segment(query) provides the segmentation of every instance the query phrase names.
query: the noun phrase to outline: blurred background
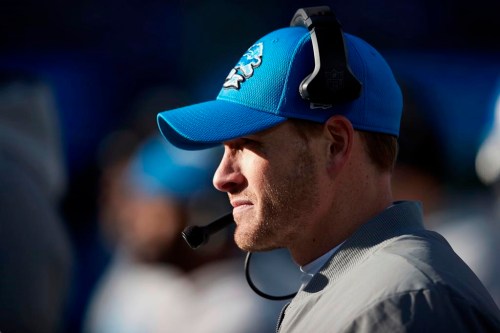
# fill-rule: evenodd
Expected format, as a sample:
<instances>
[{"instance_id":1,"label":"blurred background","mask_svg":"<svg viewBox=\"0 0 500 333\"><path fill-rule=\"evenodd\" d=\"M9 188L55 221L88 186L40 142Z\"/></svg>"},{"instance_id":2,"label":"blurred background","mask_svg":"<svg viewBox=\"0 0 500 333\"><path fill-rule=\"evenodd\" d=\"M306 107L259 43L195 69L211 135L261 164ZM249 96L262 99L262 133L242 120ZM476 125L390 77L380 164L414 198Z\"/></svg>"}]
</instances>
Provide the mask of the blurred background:
<instances>
[{"instance_id":1,"label":"blurred background","mask_svg":"<svg viewBox=\"0 0 500 333\"><path fill-rule=\"evenodd\" d=\"M500 299L500 270L493 256L498 253L500 214L498 183L500 171L500 37L499 2L494 0L452 0L371 1L365 0L321 1L276 0L232 1L145 0L128 2L112 0L60 1L7 0L0 3L0 139L1 162L0 195L0 331L5 332L128 332L115 325L129 317L128 311L145 313L137 322L142 332L200 331L235 332L234 328L186 328L192 319L145 329L143 321L154 322L168 313L179 320L182 300L186 309L201 314L223 301L214 294L249 298L240 311L264 324L257 330L239 325L241 332L271 331L281 303L267 308L250 296L236 296L237 282L232 290L215 289L197 311L189 298L200 299L199 289L207 288L208 280L200 270L222 260L235 259L242 266L241 254L224 238L206 255L194 255L177 243L182 225L203 224L226 211L225 200L213 192L187 191L176 184L184 177L209 185L217 154L179 157L156 141L156 115L159 111L215 98L229 70L251 44L267 32L287 25L298 7L328 4L335 11L345 30L368 41L386 57L402 87L405 98L405 113L402 123L400 159L395 171L395 198L423 200L428 226L443 233L461 256L476 271L498 303ZM144 302L144 309L109 313L105 323L97 316L103 299L119 304ZM151 297L143 299L106 296L106 285L115 286L124 282L124 290L138 289ZM110 283L124 262L132 263L138 280ZM157 165L166 165L165 170L177 170L178 164L201 168L204 173L180 173L179 180L165 175ZM172 221L170 231L153 228L142 233L139 221L160 219ZM143 216L155 208L142 205L146 199L161 198L160 207L173 206L172 211ZM283 279L293 288L295 276L283 267ZM172 303L152 300L160 291L171 296ZM275 270L264 274L280 280ZM162 287L147 289L159 279ZM161 271L150 272L151 263ZM277 263L285 256L268 259ZM190 290L189 295L173 291Z\"/></svg>"}]
</instances>

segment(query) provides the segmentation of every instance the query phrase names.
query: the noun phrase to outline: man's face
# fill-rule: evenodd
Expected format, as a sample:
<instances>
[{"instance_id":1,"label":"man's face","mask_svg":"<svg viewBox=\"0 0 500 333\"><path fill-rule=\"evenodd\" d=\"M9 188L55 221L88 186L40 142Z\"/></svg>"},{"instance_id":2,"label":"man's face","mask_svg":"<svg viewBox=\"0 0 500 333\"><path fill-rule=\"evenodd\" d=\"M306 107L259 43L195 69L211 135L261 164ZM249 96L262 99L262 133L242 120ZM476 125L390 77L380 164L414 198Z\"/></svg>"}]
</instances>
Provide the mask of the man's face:
<instances>
[{"instance_id":1,"label":"man's face","mask_svg":"<svg viewBox=\"0 0 500 333\"><path fill-rule=\"evenodd\" d=\"M235 241L240 248L247 251L260 251L283 247L288 247L299 239L307 226L317 213L321 201L319 186L318 162L311 148L306 141L288 121L269 130L225 142L225 153L214 176L214 185L218 190L227 192L233 208L233 214L237 227L235 233Z\"/></svg>"}]
</instances>

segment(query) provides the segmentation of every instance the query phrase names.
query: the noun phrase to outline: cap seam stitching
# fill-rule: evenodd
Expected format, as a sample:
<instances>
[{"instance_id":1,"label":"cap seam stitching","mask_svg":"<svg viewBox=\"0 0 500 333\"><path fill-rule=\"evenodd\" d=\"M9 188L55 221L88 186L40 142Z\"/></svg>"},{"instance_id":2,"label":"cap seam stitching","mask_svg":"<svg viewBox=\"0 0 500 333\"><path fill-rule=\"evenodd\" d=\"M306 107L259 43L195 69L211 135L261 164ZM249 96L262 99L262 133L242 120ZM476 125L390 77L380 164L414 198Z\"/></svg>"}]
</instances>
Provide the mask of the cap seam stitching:
<instances>
[{"instance_id":1,"label":"cap seam stitching","mask_svg":"<svg viewBox=\"0 0 500 333\"><path fill-rule=\"evenodd\" d=\"M277 110L276 109L277 115L280 113L285 99L288 94L286 94L289 88L289 83L288 79L290 75L292 68L292 63L295 62L297 53L304 47L306 43L305 42L306 39L310 39L310 35L309 32L308 33L303 35L297 43L291 58L293 60L288 63L288 67L286 73L286 75L287 81L281 93L280 100ZM298 91L299 87L297 87Z\"/></svg>"}]
</instances>

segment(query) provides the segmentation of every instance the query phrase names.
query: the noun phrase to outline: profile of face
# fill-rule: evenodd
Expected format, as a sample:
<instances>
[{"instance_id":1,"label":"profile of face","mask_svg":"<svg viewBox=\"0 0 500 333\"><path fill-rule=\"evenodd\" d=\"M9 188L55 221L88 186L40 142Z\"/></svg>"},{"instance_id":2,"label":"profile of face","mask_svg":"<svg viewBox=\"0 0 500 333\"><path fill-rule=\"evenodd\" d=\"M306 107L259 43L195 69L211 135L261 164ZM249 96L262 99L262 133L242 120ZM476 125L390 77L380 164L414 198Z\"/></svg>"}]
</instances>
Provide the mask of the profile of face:
<instances>
[{"instance_id":1,"label":"profile of face","mask_svg":"<svg viewBox=\"0 0 500 333\"><path fill-rule=\"evenodd\" d=\"M304 235L304 231L315 217L325 211L325 200L321 199L322 161L317 158L321 145L312 144L311 140L320 140L315 138L307 141L290 122L286 121L276 127L251 135L224 142L224 154L213 179L214 185L220 191L227 192L230 202L233 207L233 214L237 227L235 231L235 242L242 249L248 251L264 251L288 246Z\"/></svg>"}]
</instances>

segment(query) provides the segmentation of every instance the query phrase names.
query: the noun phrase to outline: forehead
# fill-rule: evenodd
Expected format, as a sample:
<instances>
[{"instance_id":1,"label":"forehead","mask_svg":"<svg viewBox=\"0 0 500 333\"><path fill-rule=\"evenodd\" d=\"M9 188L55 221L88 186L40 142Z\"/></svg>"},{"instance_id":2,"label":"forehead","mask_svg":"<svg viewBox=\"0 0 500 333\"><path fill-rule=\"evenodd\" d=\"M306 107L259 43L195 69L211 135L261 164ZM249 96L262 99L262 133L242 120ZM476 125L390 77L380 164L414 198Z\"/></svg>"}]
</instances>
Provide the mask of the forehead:
<instances>
[{"instance_id":1,"label":"forehead","mask_svg":"<svg viewBox=\"0 0 500 333\"><path fill-rule=\"evenodd\" d=\"M284 125L287 123L286 121L283 123L275 126L255 133L248 134L243 136L228 140L223 142L224 145L230 145L241 140L249 139L252 140L257 140L261 141L266 139L277 138L284 135L287 130L288 125Z\"/></svg>"},{"instance_id":2,"label":"forehead","mask_svg":"<svg viewBox=\"0 0 500 333\"><path fill-rule=\"evenodd\" d=\"M277 149L280 150L290 149L286 146L289 144L293 144L294 140L294 136L298 136L293 133L290 125L285 122L268 129L222 142L224 146L231 149L239 149L245 147L255 152L259 151L260 153L273 151Z\"/></svg>"},{"instance_id":3,"label":"forehead","mask_svg":"<svg viewBox=\"0 0 500 333\"><path fill-rule=\"evenodd\" d=\"M282 123L268 129L245 136L245 137L252 138L261 138L259 139L278 137L283 135L287 133L291 130L290 121L286 121Z\"/></svg>"},{"instance_id":4,"label":"forehead","mask_svg":"<svg viewBox=\"0 0 500 333\"><path fill-rule=\"evenodd\" d=\"M293 145L299 142L309 142L312 138L321 134L323 128L323 124L319 123L294 119L289 119L287 121L265 130L250 134L223 142L224 145L230 145L239 143L246 140L258 141L258 142L270 144L284 142Z\"/></svg>"}]
</instances>

